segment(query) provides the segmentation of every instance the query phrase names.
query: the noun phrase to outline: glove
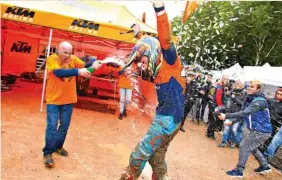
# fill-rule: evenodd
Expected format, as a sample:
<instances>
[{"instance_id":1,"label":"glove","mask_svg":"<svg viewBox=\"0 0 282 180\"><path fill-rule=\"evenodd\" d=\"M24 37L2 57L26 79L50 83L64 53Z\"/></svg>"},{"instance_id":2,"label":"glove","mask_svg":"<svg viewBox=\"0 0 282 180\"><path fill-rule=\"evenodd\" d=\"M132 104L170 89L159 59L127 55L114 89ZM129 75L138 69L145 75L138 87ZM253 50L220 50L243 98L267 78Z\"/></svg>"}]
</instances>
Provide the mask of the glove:
<instances>
[{"instance_id":1,"label":"glove","mask_svg":"<svg viewBox=\"0 0 282 180\"><path fill-rule=\"evenodd\" d=\"M118 75L123 75L124 74L124 70L120 70L119 72L118 70Z\"/></svg>"},{"instance_id":2,"label":"glove","mask_svg":"<svg viewBox=\"0 0 282 180\"><path fill-rule=\"evenodd\" d=\"M151 2L152 2L154 7L157 8L165 7L164 6L164 1L162 0L151 0Z\"/></svg>"}]
</instances>

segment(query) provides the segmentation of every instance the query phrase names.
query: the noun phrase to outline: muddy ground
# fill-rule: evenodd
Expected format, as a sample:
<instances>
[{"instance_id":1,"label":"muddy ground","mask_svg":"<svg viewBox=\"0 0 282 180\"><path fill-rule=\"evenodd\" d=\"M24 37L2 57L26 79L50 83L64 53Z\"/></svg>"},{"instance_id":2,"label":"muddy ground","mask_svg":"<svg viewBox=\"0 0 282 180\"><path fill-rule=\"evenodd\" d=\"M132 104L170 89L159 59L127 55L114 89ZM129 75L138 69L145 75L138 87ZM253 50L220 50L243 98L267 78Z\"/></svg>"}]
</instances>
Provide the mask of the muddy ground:
<instances>
[{"instance_id":1,"label":"muddy ground","mask_svg":"<svg viewBox=\"0 0 282 180\"><path fill-rule=\"evenodd\" d=\"M129 117L122 120L118 120L117 115L109 111L105 112L102 105L99 112L96 105L89 104L89 107L95 106L94 110L87 110L83 109L79 105L74 110L71 124L64 147L69 151L69 157L64 157L54 154L54 159L56 164L54 168L50 169L45 168L43 164L42 153L42 149L44 145L45 121L46 112L40 112L41 84L35 84L18 81L13 87L11 91L3 92L2 94L1 121L2 125L1 133L2 157L1 161L2 165L1 174L3 180L44 180L51 179L74 180L117 180L128 163L130 153L146 132L150 124L150 119L133 107L128 110ZM225 171L230 170L236 166L238 155L238 149L220 148L216 146L220 141L221 135L217 134L217 140L210 140L205 137L205 131L206 127L203 123L199 126L190 121L185 124L186 133L180 132L171 144L166 157L169 173L170 180L225 180L232 179L225 175ZM263 176L254 174L253 169L258 167L258 163L255 161L254 157L250 157L246 168L244 180L277 180L282 179L281 173L273 169L272 173ZM146 166L140 179L150 180L151 172L150 166Z\"/></svg>"}]
</instances>

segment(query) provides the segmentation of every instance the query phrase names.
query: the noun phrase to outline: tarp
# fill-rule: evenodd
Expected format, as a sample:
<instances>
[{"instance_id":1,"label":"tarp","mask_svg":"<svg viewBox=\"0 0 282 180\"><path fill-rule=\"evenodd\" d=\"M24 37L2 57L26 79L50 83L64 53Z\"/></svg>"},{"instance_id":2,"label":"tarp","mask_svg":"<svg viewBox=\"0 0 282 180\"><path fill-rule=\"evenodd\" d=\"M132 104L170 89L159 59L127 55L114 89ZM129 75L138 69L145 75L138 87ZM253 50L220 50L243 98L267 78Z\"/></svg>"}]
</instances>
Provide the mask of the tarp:
<instances>
[{"instance_id":1,"label":"tarp","mask_svg":"<svg viewBox=\"0 0 282 180\"><path fill-rule=\"evenodd\" d=\"M134 43L135 41L131 34L127 34L121 35L120 33L128 31L133 23L139 23L143 31L146 32L156 34L156 30L143 23L129 12L124 6L101 2L86 0L88 1L15 1L1 1L1 18L9 20L16 21L57 29L93 36L116 40L125 42Z\"/></svg>"}]
</instances>

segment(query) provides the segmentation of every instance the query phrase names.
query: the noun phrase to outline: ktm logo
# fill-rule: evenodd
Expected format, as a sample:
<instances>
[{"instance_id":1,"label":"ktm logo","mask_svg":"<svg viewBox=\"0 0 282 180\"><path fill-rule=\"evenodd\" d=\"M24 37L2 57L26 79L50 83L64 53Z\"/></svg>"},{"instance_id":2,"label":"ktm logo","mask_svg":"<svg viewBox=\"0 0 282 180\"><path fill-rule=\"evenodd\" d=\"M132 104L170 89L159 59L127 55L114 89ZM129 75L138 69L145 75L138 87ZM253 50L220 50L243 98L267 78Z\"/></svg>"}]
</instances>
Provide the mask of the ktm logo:
<instances>
[{"instance_id":1,"label":"ktm logo","mask_svg":"<svg viewBox=\"0 0 282 180\"><path fill-rule=\"evenodd\" d=\"M82 20L74 20L69 28L69 30L75 31L81 33L83 33L92 35L96 35L100 26L100 24L96 24L96 23L92 21Z\"/></svg>"},{"instance_id":2,"label":"ktm logo","mask_svg":"<svg viewBox=\"0 0 282 180\"><path fill-rule=\"evenodd\" d=\"M33 22L33 20L35 13L34 11L30 11L30 10L26 8L19 7L13 6L15 7L8 7L4 14L3 13L3 18L6 18L14 20L30 22Z\"/></svg>"},{"instance_id":3,"label":"ktm logo","mask_svg":"<svg viewBox=\"0 0 282 180\"><path fill-rule=\"evenodd\" d=\"M10 51L13 52L28 53L30 53L32 48L32 46L28 46L28 43L20 41L16 42L12 45L12 46Z\"/></svg>"},{"instance_id":4,"label":"ktm logo","mask_svg":"<svg viewBox=\"0 0 282 180\"><path fill-rule=\"evenodd\" d=\"M5 13L6 13L10 14L9 13L20 16L28 17L33 18L35 13L34 11L29 11L29 9L18 7L11 7L7 8L7 9Z\"/></svg>"},{"instance_id":5,"label":"ktm logo","mask_svg":"<svg viewBox=\"0 0 282 180\"><path fill-rule=\"evenodd\" d=\"M91 29L96 30L98 30L100 25L98 24L93 23L95 22L84 20L74 20L71 25L71 26L75 26L83 28Z\"/></svg>"}]
</instances>

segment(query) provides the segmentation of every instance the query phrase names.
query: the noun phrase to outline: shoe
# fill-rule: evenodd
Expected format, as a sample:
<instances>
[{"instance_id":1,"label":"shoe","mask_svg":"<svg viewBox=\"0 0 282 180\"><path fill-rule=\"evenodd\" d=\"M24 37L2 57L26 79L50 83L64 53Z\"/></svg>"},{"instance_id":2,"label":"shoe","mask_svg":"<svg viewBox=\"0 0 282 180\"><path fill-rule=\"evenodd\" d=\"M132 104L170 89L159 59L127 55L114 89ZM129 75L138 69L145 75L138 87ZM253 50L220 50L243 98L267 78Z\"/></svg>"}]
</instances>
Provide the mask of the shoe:
<instances>
[{"instance_id":1,"label":"shoe","mask_svg":"<svg viewBox=\"0 0 282 180\"><path fill-rule=\"evenodd\" d=\"M236 147L236 143L231 142L230 147L231 149L232 147L232 149Z\"/></svg>"},{"instance_id":2,"label":"shoe","mask_svg":"<svg viewBox=\"0 0 282 180\"><path fill-rule=\"evenodd\" d=\"M211 135L206 135L207 138L215 140L216 139L215 136Z\"/></svg>"},{"instance_id":3,"label":"shoe","mask_svg":"<svg viewBox=\"0 0 282 180\"><path fill-rule=\"evenodd\" d=\"M272 171L270 167L269 166L263 167L261 166L256 169L254 169L254 173L255 172L259 174L264 174Z\"/></svg>"},{"instance_id":4,"label":"shoe","mask_svg":"<svg viewBox=\"0 0 282 180\"><path fill-rule=\"evenodd\" d=\"M218 145L216 146L218 147L226 147L226 143L222 143Z\"/></svg>"},{"instance_id":5,"label":"shoe","mask_svg":"<svg viewBox=\"0 0 282 180\"><path fill-rule=\"evenodd\" d=\"M185 132L185 130L181 125L180 130L180 131Z\"/></svg>"},{"instance_id":6,"label":"shoe","mask_svg":"<svg viewBox=\"0 0 282 180\"><path fill-rule=\"evenodd\" d=\"M121 121L123 117L123 114L119 114L119 117L118 117Z\"/></svg>"},{"instance_id":7,"label":"shoe","mask_svg":"<svg viewBox=\"0 0 282 180\"><path fill-rule=\"evenodd\" d=\"M52 157L52 154L47 154L49 155L43 155L44 163L45 167L49 167L50 168L54 166L54 161Z\"/></svg>"},{"instance_id":8,"label":"shoe","mask_svg":"<svg viewBox=\"0 0 282 180\"><path fill-rule=\"evenodd\" d=\"M234 170L228 171L227 170L226 174L233 177L243 178L243 173L237 170L238 169L232 169Z\"/></svg>"},{"instance_id":9,"label":"shoe","mask_svg":"<svg viewBox=\"0 0 282 180\"><path fill-rule=\"evenodd\" d=\"M124 117L128 117L127 116L126 108L123 112Z\"/></svg>"},{"instance_id":10,"label":"shoe","mask_svg":"<svg viewBox=\"0 0 282 180\"><path fill-rule=\"evenodd\" d=\"M59 150L58 148L56 152L60 154L62 156L68 157L66 156L68 156L68 152L63 148L59 148Z\"/></svg>"}]
</instances>

